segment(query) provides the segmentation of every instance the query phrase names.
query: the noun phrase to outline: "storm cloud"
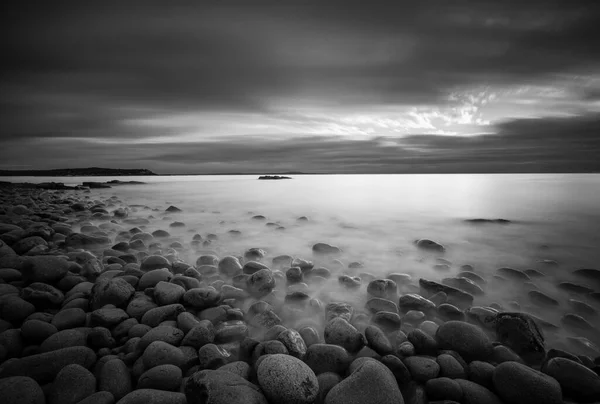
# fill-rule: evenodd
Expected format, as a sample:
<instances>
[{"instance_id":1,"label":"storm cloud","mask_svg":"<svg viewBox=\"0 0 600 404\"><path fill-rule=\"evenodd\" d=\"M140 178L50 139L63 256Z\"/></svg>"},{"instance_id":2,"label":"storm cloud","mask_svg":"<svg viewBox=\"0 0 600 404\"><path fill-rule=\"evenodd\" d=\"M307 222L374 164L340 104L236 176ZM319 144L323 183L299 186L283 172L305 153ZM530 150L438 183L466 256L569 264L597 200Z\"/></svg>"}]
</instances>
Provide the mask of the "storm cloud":
<instances>
[{"instance_id":1,"label":"storm cloud","mask_svg":"<svg viewBox=\"0 0 600 404\"><path fill-rule=\"evenodd\" d=\"M165 173L253 172L285 170L311 172L445 172L598 171L592 153L598 151L600 72L600 3L592 1L427 1L364 2L352 1L282 1L162 2L154 1L102 2L58 1L50 3L6 6L3 25L6 33L1 46L3 57L0 100L0 156L3 168L49 168L89 166L142 167Z\"/></svg>"}]
</instances>

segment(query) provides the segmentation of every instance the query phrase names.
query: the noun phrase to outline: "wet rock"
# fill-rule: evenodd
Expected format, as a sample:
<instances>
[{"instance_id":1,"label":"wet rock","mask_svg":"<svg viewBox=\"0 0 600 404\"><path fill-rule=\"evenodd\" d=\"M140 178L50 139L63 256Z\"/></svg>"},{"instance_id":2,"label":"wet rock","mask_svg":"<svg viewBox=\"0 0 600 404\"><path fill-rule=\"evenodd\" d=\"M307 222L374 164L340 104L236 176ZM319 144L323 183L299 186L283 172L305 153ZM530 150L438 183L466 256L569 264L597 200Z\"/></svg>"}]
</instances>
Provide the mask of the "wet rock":
<instances>
[{"instance_id":1,"label":"wet rock","mask_svg":"<svg viewBox=\"0 0 600 404\"><path fill-rule=\"evenodd\" d=\"M372 296L394 300L397 298L397 286L395 282L389 279L375 279L368 284L367 289L367 293Z\"/></svg>"},{"instance_id":2,"label":"wet rock","mask_svg":"<svg viewBox=\"0 0 600 404\"><path fill-rule=\"evenodd\" d=\"M160 306L179 303L181 299L186 292L186 290L182 287L173 283L169 283L164 281L159 281L154 288L154 298L157 304Z\"/></svg>"},{"instance_id":3,"label":"wet rock","mask_svg":"<svg viewBox=\"0 0 600 404\"><path fill-rule=\"evenodd\" d=\"M202 320L190 330L188 332L185 336L181 343L182 345L191 346L198 349L207 344L214 342L215 336L215 330L212 322L208 320Z\"/></svg>"},{"instance_id":4,"label":"wet rock","mask_svg":"<svg viewBox=\"0 0 600 404\"><path fill-rule=\"evenodd\" d=\"M559 302L555 299L542 292L536 290L532 290L528 292L528 296L531 302L537 305L542 306L550 307L559 305Z\"/></svg>"},{"instance_id":5,"label":"wet rock","mask_svg":"<svg viewBox=\"0 0 600 404\"><path fill-rule=\"evenodd\" d=\"M446 377L452 379L466 379L466 370L464 366L453 356L449 354L442 354L437 356L436 360L440 368L440 377ZM477 362L475 361L470 363ZM491 381L491 374L490 379Z\"/></svg>"},{"instance_id":6,"label":"wet rock","mask_svg":"<svg viewBox=\"0 0 600 404\"><path fill-rule=\"evenodd\" d=\"M420 383L424 383L431 379L435 379L439 375L440 368L437 362L433 359L427 357L421 356L413 356L404 358L404 363L408 369L412 377L412 379Z\"/></svg>"},{"instance_id":7,"label":"wet rock","mask_svg":"<svg viewBox=\"0 0 600 404\"><path fill-rule=\"evenodd\" d=\"M186 304L195 308L199 310L203 310L218 305L221 299L221 294L213 287L205 287L201 288L197 288L191 289L185 292L183 296L183 300Z\"/></svg>"},{"instance_id":8,"label":"wet rock","mask_svg":"<svg viewBox=\"0 0 600 404\"><path fill-rule=\"evenodd\" d=\"M165 321L176 321L178 315L186 310L181 304L171 304L173 305L168 305L154 308L149 310L143 315L141 319L141 323L147 325L151 327L157 327L161 323Z\"/></svg>"},{"instance_id":9,"label":"wet rock","mask_svg":"<svg viewBox=\"0 0 600 404\"><path fill-rule=\"evenodd\" d=\"M128 314L124 310L108 306L103 307L105 308L94 310L91 314L90 319L92 325L100 326L108 328L111 328L117 325L123 321L129 318Z\"/></svg>"},{"instance_id":10,"label":"wet rock","mask_svg":"<svg viewBox=\"0 0 600 404\"><path fill-rule=\"evenodd\" d=\"M416 247L423 250L442 253L446 250L444 246L434 241L427 239L419 239L421 240L416 240L415 243Z\"/></svg>"},{"instance_id":11,"label":"wet rock","mask_svg":"<svg viewBox=\"0 0 600 404\"><path fill-rule=\"evenodd\" d=\"M258 382L266 397L272 402L283 402L292 404L313 403L318 393L319 387L316 375L305 363L298 359L288 355L277 354L267 356L259 365L257 371L257 376Z\"/></svg>"},{"instance_id":12,"label":"wet rock","mask_svg":"<svg viewBox=\"0 0 600 404\"><path fill-rule=\"evenodd\" d=\"M90 329L73 329L63 330L53 334L40 344L40 352L48 352L70 347L85 346L87 341L87 331Z\"/></svg>"},{"instance_id":13,"label":"wet rock","mask_svg":"<svg viewBox=\"0 0 600 404\"><path fill-rule=\"evenodd\" d=\"M305 343L302 337L298 331L291 329L286 329L277 335L277 340L283 343L287 350L290 355L300 359L303 359L307 352L307 348Z\"/></svg>"},{"instance_id":14,"label":"wet rock","mask_svg":"<svg viewBox=\"0 0 600 404\"><path fill-rule=\"evenodd\" d=\"M89 301L91 309L94 310L98 309L108 304L111 304L117 307L122 307L127 304L127 303L136 290L125 280L117 277L118 278L106 279L98 279L92 288Z\"/></svg>"},{"instance_id":15,"label":"wet rock","mask_svg":"<svg viewBox=\"0 0 600 404\"><path fill-rule=\"evenodd\" d=\"M523 313L517 313L503 312L496 315L496 332L498 340L504 345L508 346L528 363L536 364L541 362L545 355L545 346L544 337L541 331L531 316Z\"/></svg>"},{"instance_id":16,"label":"wet rock","mask_svg":"<svg viewBox=\"0 0 600 404\"><path fill-rule=\"evenodd\" d=\"M275 279L271 270L266 268L258 271L254 273L248 278L247 283L248 292L256 298L260 298L265 296L269 294L275 287Z\"/></svg>"},{"instance_id":17,"label":"wet rock","mask_svg":"<svg viewBox=\"0 0 600 404\"><path fill-rule=\"evenodd\" d=\"M577 284L570 282L562 282L557 285L557 289L563 290L570 293L581 294L586 294L594 292L594 290L585 286L578 284Z\"/></svg>"},{"instance_id":18,"label":"wet rock","mask_svg":"<svg viewBox=\"0 0 600 404\"><path fill-rule=\"evenodd\" d=\"M326 255L335 255L341 253L341 249L339 247L335 246L325 243L317 243L313 245L312 249L313 253L317 254Z\"/></svg>"},{"instance_id":19,"label":"wet rock","mask_svg":"<svg viewBox=\"0 0 600 404\"><path fill-rule=\"evenodd\" d=\"M600 377L590 369L583 365L565 358L552 358L543 368L543 372L557 380L560 385L564 396L571 398L579 402L592 402L600 400Z\"/></svg>"},{"instance_id":20,"label":"wet rock","mask_svg":"<svg viewBox=\"0 0 600 404\"><path fill-rule=\"evenodd\" d=\"M561 404L562 400L561 387L557 381L550 377L525 365L515 362L504 362L496 367L493 374L493 384L498 395L506 402L517 404Z\"/></svg>"},{"instance_id":21,"label":"wet rock","mask_svg":"<svg viewBox=\"0 0 600 404\"><path fill-rule=\"evenodd\" d=\"M388 333L396 331L400 329L402 325L402 321L399 315L396 313L381 311L372 316L372 323L382 329L383 331Z\"/></svg>"},{"instance_id":22,"label":"wet rock","mask_svg":"<svg viewBox=\"0 0 600 404\"><path fill-rule=\"evenodd\" d=\"M465 318L465 313L455 306L447 303L442 303L437 309L438 314L442 319L447 320L463 321Z\"/></svg>"},{"instance_id":23,"label":"wet rock","mask_svg":"<svg viewBox=\"0 0 600 404\"><path fill-rule=\"evenodd\" d=\"M571 313L566 313L561 319L561 323L567 328L574 330L590 332L591 331L595 331L595 328L586 320L582 317L578 315Z\"/></svg>"},{"instance_id":24,"label":"wet rock","mask_svg":"<svg viewBox=\"0 0 600 404\"><path fill-rule=\"evenodd\" d=\"M472 295L450 286L445 285L432 281L421 278L419 281L419 285L421 290L420 294L424 297L428 297L435 294L439 292L444 292L448 297L453 299L457 303L468 307L472 305L474 299Z\"/></svg>"},{"instance_id":25,"label":"wet rock","mask_svg":"<svg viewBox=\"0 0 600 404\"><path fill-rule=\"evenodd\" d=\"M472 280L468 278L464 277L458 277L454 278L445 278L442 280L442 284L453 287L471 294L476 296L484 294L484 290Z\"/></svg>"},{"instance_id":26,"label":"wet rock","mask_svg":"<svg viewBox=\"0 0 600 404\"><path fill-rule=\"evenodd\" d=\"M372 298L367 301L366 307L372 314L376 313L380 311L386 311L391 312L398 313L398 306L392 301L387 299L377 298Z\"/></svg>"},{"instance_id":27,"label":"wet rock","mask_svg":"<svg viewBox=\"0 0 600 404\"><path fill-rule=\"evenodd\" d=\"M1 318L6 321L18 324L22 322L37 310L33 304L15 295L10 296L4 295L0 308Z\"/></svg>"},{"instance_id":28,"label":"wet rock","mask_svg":"<svg viewBox=\"0 0 600 404\"><path fill-rule=\"evenodd\" d=\"M472 361L468 366L468 379L473 382L485 387L489 389L494 389L493 382L493 376L495 368L494 366L487 362L477 361Z\"/></svg>"},{"instance_id":29,"label":"wet rock","mask_svg":"<svg viewBox=\"0 0 600 404\"><path fill-rule=\"evenodd\" d=\"M342 317L336 317L329 321L325 327L324 334L325 342L328 344L338 345L344 348L348 351L352 353L358 352L365 344L364 337L358 330Z\"/></svg>"},{"instance_id":30,"label":"wet rock","mask_svg":"<svg viewBox=\"0 0 600 404\"><path fill-rule=\"evenodd\" d=\"M436 335L436 339L440 349L447 349L455 351L468 361L483 359L490 357L492 353L492 345L487 335L478 327L474 325L458 321L448 321L439 328Z\"/></svg>"},{"instance_id":31,"label":"wet rock","mask_svg":"<svg viewBox=\"0 0 600 404\"><path fill-rule=\"evenodd\" d=\"M413 344L414 347L417 354L435 356L438 350L438 346L437 342L434 337L427 334L423 331L419 329L414 329L407 334L408 341Z\"/></svg>"},{"instance_id":32,"label":"wet rock","mask_svg":"<svg viewBox=\"0 0 600 404\"><path fill-rule=\"evenodd\" d=\"M574 299L569 299L568 302L569 305L577 314L582 315L594 316L598 314L598 312L595 308L584 302Z\"/></svg>"},{"instance_id":33,"label":"wet rock","mask_svg":"<svg viewBox=\"0 0 600 404\"><path fill-rule=\"evenodd\" d=\"M504 267L497 269L496 273L499 275L508 279L516 280L521 281L529 281L531 280L529 276L525 273L522 271L512 268L507 267Z\"/></svg>"},{"instance_id":34,"label":"wet rock","mask_svg":"<svg viewBox=\"0 0 600 404\"><path fill-rule=\"evenodd\" d=\"M325 404L403 404L404 400L398 386L395 378L391 371L384 365L377 361L372 360L368 360L355 367L352 373L330 390L325 399Z\"/></svg>"},{"instance_id":35,"label":"wet rock","mask_svg":"<svg viewBox=\"0 0 600 404\"><path fill-rule=\"evenodd\" d=\"M218 269L220 273L228 277L232 277L241 273L242 271L242 266L237 257L231 256L226 256L221 259L218 264Z\"/></svg>"},{"instance_id":36,"label":"wet rock","mask_svg":"<svg viewBox=\"0 0 600 404\"><path fill-rule=\"evenodd\" d=\"M199 364L201 369L216 369L220 367L229 362L231 354L225 349L220 346L210 343L212 344L207 344L201 347L198 352L198 356Z\"/></svg>"},{"instance_id":37,"label":"wet rock","mask_svg":"<svg viewBox=\"0 0 600 404\"><path fill-rule=\"evenodd\" d=\"M461 277L469 279L479 285L483 285L487 284L487 281L477 273L470 271L462 271L457 274L457 277Z\"/></svg>"},{"instance_id":38,"label":"wet rock","mask_svg":"<svg viewBox=\"0 0 600 404\"><path fill-rule=\"evenodd\" d=\"M403 295L399 298L399 302L398 306L401 312L405 313L411 310L416 310L421 311L425 313L430 314L434 312L436 308L435 304L429 300L417 294L411 294L413 293Z\"/></svg>"},{"instance_id":39,"label":"wet rock","mask_svg":"<svg viewBox=\"0 0 600 404\"><path fill-rule=\"evenodd\" d=\"M328 372L333 372L339 374L344 374L351 361L348 352L343 348L341 346L329 344L313 344L308 349L304 361L314 372L317 375Z\"/></svg>"},{"instance_id":40,"label":"wet rock","mask_svg":"<svg viewBox=\"0 0 600 404\"><path fill-rule=\"evenodd\" d=\"M185 384L185 395L188 403L234 404L268 404L266 399L259 387L249 382L243 378L230 372L221 370L203 370L193 374Z\"/></svg>"},{"instance_id":41,"label":"wet rock","mask_svg":"<svg viewBox=\"0 0 600 404\"><path fill-rule=\"evenodd\" d=\"M496 324L497 311L494 310L488 307L473 306L465 311L466 318L471 322L484 328L491 330L495 330Z\"/></svg>"}]
</instances>

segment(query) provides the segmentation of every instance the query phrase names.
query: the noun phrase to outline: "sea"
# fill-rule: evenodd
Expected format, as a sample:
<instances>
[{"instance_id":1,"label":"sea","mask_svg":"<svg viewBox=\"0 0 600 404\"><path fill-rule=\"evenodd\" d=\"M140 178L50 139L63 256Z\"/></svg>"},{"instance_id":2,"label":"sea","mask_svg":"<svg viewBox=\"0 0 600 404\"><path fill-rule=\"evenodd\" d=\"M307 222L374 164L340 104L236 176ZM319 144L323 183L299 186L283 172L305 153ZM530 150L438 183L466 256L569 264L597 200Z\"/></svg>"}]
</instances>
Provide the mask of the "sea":
<instances>
[{"instance_id":1,"label":"sea","mask_svg":"<svg viewBox=\"0 0 600 404\"><path fill-rule=\"evenodd\" d=\"M150 218L145 231L164 229L183 244L188 246L194 234L218 236L204 251L189 249L181 252L181 258L193 264L199 255L210 252L220 255L242 255L248 248L263 248L267 253L265 262L278 255L286 254L314 262L316 266L328 267L337 275L386 277L390 272L411 274L416 284L420 277L438 281L462 272L461 265L469 264L489 282L485 295L476 297L475 304L486 306L494 302L504 306L516 301L525 310L559 324L562 314L571 312L569 299L577 298L599 309L598 302L557 289L556 284L565 281L578 282L600 292L599 286L573 277L572 271L581 268L600 268L600 174L402 174L396 175L291 175L292 179L278 180L260 180L254 175L209 175L118 177L120 181L141 181L146 184L114 186L108 189L93 189L86 195L93 200L112 201L111 208L129 206L130 217ZM545 275L526 285L510 283L491 285L497 268L537 269ZM108 182L116 177L5 177L0 180L15 182L62 182L68 185L80 184L85 181ZM535 287L559 301L560 305L554 308L541 308L530 301L526 291ZM312 253L314 243L327 243L338 247L343 251L336 257L343 265ZM418 250L413 242L419 239L430 239L442 244L446 250L442 255ZM469 219L504 219L510 222L473 222ZM440 257L450 262L450 269L439 270ZM182 209L181 213L166 213L165 209L172 205ZM599 328L600 322L594 315L587 320ZM361 262L362 268L348 268L352 262ZM170 227L175 221L185 223L184 227ZM255 220L256 215L263 215L265 220Z\"/></svg>"}]
</instances>

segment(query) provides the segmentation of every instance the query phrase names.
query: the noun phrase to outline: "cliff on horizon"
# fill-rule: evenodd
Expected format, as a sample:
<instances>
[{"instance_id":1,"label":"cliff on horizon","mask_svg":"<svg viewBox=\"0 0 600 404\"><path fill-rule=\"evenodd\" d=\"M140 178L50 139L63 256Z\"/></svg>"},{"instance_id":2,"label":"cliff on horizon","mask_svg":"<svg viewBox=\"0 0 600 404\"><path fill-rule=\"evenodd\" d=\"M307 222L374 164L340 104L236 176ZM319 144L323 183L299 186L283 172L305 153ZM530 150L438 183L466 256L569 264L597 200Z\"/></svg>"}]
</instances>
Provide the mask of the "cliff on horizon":
<instances>
[{"instance_id":1,"label":"cliff on horizon","mask_svg":"<svg viewBox=\"0 0 600 404\"><path fill-rule=\"evenodd\" d=\"M117 169L93 167L87 168L75 168L43 170L0 170L0 176L55 176L59 177L66 176L150 176L159 175L147 169Z\"/></svg>"}]
</instances>

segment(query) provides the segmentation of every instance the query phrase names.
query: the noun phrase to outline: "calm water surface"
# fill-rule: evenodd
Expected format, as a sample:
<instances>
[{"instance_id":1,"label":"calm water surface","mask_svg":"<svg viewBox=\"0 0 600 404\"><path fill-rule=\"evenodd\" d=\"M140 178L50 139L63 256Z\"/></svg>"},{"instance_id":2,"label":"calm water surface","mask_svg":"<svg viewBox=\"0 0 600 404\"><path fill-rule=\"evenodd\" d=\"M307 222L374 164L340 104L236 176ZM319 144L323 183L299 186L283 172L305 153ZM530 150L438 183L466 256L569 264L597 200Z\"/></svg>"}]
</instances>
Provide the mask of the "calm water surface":
<instances>
[{"instance_id":1,"label":"calm water surface","mask_svg":"<svg viewBox=\"0 0 600 404\"><path fill-rule=\"evenodd\" d=\"M315 261L325 266L331 263L312 256L311 247L316 241L338 245L344 252L340 258L345 264L360 260L366 267L357 271L339 270L352 275L365 271L380 276L393 272L403 272L436 280L455 275L462 264L472 264L478 272L490 278L498 267L508 266L520 269L536 268L548 275L542 280L535 280L538 287L565 303L569 296L553 287L558 281L569 280L572 269L600 266L600 175L579 174L461 175L296 175L292 180L258 181L256 176L177 176L119 177L122 181L133 180L148 182L144 185L127 185L91 191L90 198L105 199L114 195L125 204L143 205L155 210L136 208L130 215L154 218L148 230L163 228L187 244L196 232L204 236L212 232L220 237L209 248L219 254L241 254L249 247L262 247L270 256L288 254ZM486 296L475 301L479 304L516 300L526 309L557 321L561 310L541 314L539 308L530 305L524 291L513 286L488 288ZM428 237L448 247L444 257L454 264L449 272L440 273L433 270L434 259L414 249L412 240ZM83 181L109 181L115 177L13 178L5 180L36 182L55 181L78 185ZM463 222L473 218L501 218L511 220L509 225L490 224L476 225ZM166 215L163 210L171 204L183 209L183 213ZM169 224L177 220L187 224L183 229L169 229ZM184 258L193 263L200 252L188 252ZM540 260L557 260L559 267L544 265ZM266 226L266 222L274 222L286 228L281 230ZM252 216L261 214L268 219L264 222L252 220ZM243 236L231 237L228 230L240 230ZM295 220L300 216L308 216L309 222L303 224Z\"/></svg>"}]
</instances>

